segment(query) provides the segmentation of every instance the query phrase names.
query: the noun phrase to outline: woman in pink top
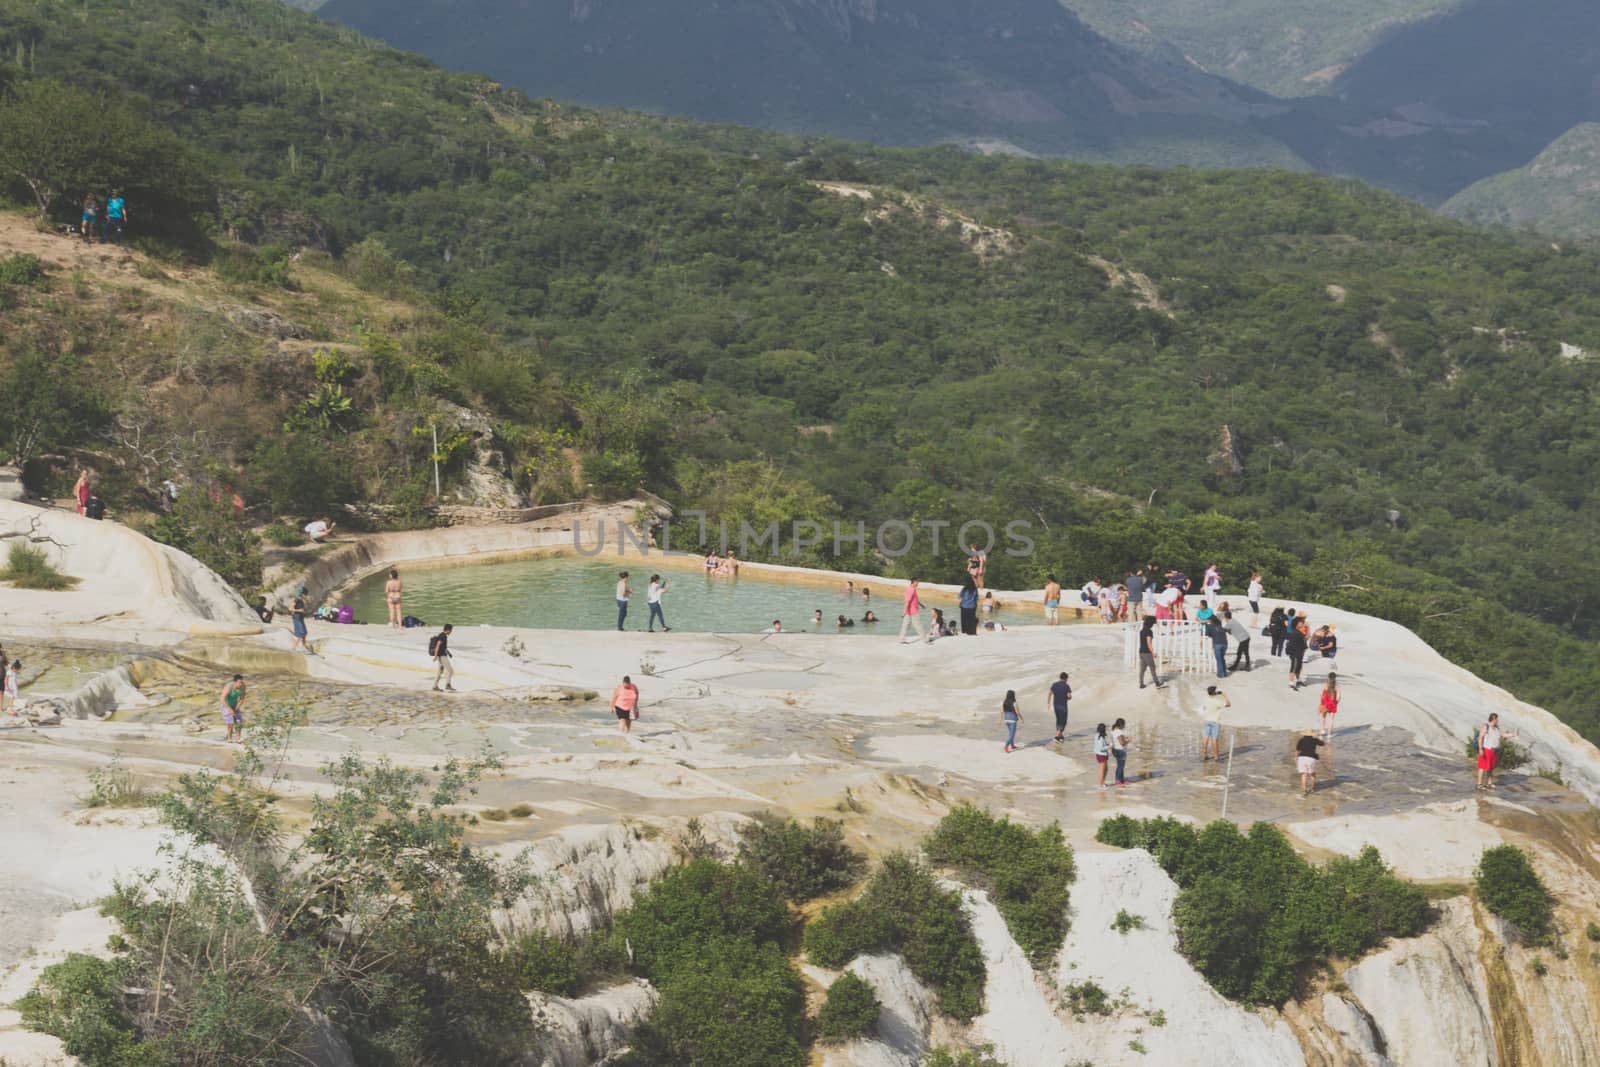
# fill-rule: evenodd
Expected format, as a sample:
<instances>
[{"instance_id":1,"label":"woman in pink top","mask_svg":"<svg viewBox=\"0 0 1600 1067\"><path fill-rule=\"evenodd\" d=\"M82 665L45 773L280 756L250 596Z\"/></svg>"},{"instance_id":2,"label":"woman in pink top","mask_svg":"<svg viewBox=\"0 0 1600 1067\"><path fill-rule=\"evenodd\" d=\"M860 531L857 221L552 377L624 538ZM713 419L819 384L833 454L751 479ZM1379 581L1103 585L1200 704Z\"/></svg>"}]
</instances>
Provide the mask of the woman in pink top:
<instances>
[{"instance_id":1,"label":"woman in pink top","mask_svg":"<svg viewBox=\"0 0 1600 1067\"><path fill-rule=\"evenodd\" d=\"M617 718L619 731L627 734L631 734L631 721L637 719L639 692L629 676L625 676L613 692L613 710Z\"/></svg>"},{"instance_id":2,"label":"woman in pink top","mask_svg":"<svg viewBox=\"0 0 1600 1067\"><path fill-rule=\"evenodd\" d=\"M926 640L926 633L920 619L921 606L918 588L919 579L912 578L906 589L902 622L899 635L902 643L906 643L906 634L908 626L914 625L919 639Z\"/></svg>"},{"instance_id":3,"label":"woman in pink top","mask_svg":"<svg viewBox=\"0 0 1600 1067\"><path fill-rule=\"evenodd\" d=\"M76 500L76 510L79 515L85 515L87 504L90 494L89 472L82 468L73 489L74 496Z\"/></svg>"}]
</instances>

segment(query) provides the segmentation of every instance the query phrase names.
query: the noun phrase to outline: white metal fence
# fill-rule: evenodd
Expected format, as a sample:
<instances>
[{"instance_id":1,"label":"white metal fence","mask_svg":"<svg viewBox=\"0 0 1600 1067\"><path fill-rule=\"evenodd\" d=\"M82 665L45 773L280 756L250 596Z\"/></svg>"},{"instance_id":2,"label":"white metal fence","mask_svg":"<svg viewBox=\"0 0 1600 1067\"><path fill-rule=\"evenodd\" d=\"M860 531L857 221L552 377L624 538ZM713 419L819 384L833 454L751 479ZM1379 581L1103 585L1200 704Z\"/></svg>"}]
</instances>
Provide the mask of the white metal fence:
<instances>
[{"instance_id":1,"label":"white metal fence","mask_svg":"<svg viewBox=\"0 0 1600 1067\"><path fill-rule=\"evenodd\" d=\"M1214 673L1216 669L1214 655L1203 624L1192 621L1158 620L1154 629L1154 648L1157 661L1163 672ZM1124 665L1138 668L1139 637L1142 622L1124 623Z\"/></svg>"}]
</instances>

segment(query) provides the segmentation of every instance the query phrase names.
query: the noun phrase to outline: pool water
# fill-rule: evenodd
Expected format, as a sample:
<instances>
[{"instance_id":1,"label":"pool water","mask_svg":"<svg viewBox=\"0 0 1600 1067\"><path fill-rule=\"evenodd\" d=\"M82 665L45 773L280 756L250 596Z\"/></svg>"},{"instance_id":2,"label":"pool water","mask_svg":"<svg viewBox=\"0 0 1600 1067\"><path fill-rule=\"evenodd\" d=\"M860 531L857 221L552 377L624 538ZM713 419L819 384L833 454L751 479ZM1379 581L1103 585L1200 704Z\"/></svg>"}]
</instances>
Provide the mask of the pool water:
<instances>
[{"instance_id":1,"label":"pool water","mask_svg":"<svg viewBox=\"0 0 1600 1067\"><path fill-rule=\"evenodd\" d=\"M403 612L424 619L430 625L490 625L549 629L604 630L616 627L615 585L620 567L617 563L566 558L549 558L401 571L404 588ZM687 632L756 633L780 618L786 631L897 635L900 599L898 588L872 598L870 607L887 621L867 625L861 621L868 604L858 595L847 595L840 590L781 582L746 574L733 579L675 570L662 572L669 589L661 601L668 626ZM366 579L339 601L353 605L357 622L382 624L386 621L385 570ZM650 617L645 595L651 570L629 564L633 594L626 622L628 630L644 630ZM856 621L856 626L842 630L836 624L840 613ZM820 628L813 624L813 611L821 608L825 622ZM924 608L924 626L931 617L931 610Z\"/></svg>"}]
</instances>

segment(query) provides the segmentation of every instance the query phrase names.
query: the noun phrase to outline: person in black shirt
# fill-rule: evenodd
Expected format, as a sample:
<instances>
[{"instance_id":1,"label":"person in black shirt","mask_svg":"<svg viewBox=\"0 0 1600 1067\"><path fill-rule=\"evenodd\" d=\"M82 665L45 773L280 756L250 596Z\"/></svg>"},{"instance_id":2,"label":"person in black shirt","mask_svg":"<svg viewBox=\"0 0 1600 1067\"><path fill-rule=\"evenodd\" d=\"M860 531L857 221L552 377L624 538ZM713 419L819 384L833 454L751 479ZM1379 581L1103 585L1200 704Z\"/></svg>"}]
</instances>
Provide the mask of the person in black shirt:
<instances>
[{"instance_id":1,"label":"person in black shirt","mask_svg":"<svg viewBox=\"0 0 1600 1067\"><path fill-rule=\"evenodd\" d=\"M1303 795L1315 790L1318 761L1318 750L1325 742L1316 736L1314 730L1307 730L1296 741L1297 770L1300 775Z\"/></svg>"},{"instance_id":2,"label":"person in black shirt","mask_svg":"<svg viewBox=\"0 0 1600 1067\"><path fill-rule=\"evenodd\" d=\"M294 641L292 648L299 648L308 654L312 653L308 643L308 632L306 623L307 607L305 596L305 587L301 586L292 604L291 612Z\"/></svg>"},{"instance_id":3,"label":"person in black shirt","mask_svg":"<svg viewBox=\"0 0 1600 1067\"><path fill-rule=\"evenodd\" d=\"M436 673L433 685L433 691L440 691L440 681L444 680L443 690L453 691L453 673L452 656L449 650L449 637L453 629L452 624L445 624L440 632L430 639L428 649L429 655L437 665Z\"/></svg>"},{"instance_id":4,"label":"person in black shirt","mask_svg":"<svg viewBox=\"0 0 1600 1067\"><path fill-rule=\"evenodd\" d=\"M1152 680L1158 689L1164 688L1159 677L1153 643L1155 619L1147 617L1144 621L1139 636L1139 661L1140 665L1139 680L1140 689L1145 688L1145 671L1149 671Z\"/></svg>"},{"instance_id":5,"label":"person in black shirt","mask_svg":"<svg viewBox=\"0 0 1600 1067\"><path fill-rule=\"evenodd\" d=\"M263 623L270 623L274 616L274 611L268 604L266 595L259 595L257 602L253 607Z\"/></svg>"}]
</instances>

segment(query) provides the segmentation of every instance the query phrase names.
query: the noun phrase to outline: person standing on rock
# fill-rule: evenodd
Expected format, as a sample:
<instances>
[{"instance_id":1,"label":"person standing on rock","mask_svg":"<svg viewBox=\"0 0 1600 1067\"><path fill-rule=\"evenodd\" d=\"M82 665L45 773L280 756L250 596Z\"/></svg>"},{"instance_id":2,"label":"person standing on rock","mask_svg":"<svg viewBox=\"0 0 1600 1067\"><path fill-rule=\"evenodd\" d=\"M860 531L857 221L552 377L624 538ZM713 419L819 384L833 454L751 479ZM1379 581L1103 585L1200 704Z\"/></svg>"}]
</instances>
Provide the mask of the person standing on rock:
<instances>
[{"instance_id":1,"label":"person standing on rock","mask_svg":"<svg viewBox=\"0 0 1600 1067\"><path fill-rule=\"evenodd\" d=\"M1211 643L1217 671L1217 677L1221 679L1227 677L1226 659L1228 635L1222 619L1217 614L1213 614L1204 621L1205 632Z\"/></svg>"},{"instance_id":2,"label":"person standing on rock","mask_svg":"<svg viewBox=\"0 0 1600 1067\"><path fill-rule=\"evenodd\" d=\"M633 591L628 583L629 572L623 570L619 575L616 587L615 597L617 606L617 624L616 629L620 631L624 630L629 604Z\"/></svg>"},{"instance_id":3,"label":"person standing on rock","mask_svg":"<svg viewBox=\"0 0 1600 1067\"><path fill-rule=\"evenodd\" d=\"M1104 789L1110 750L1106 723L1097 724L1093 750L1098 769L1098 788Z\"/></svg>"},{"instance_id":4,"label":"person standing on rock","mask_svg":"<svg viewBox=\"0 0 1600 1067\"><path fill-rule=\"evenodd\" d=\"M1259 626L1260 602L1264 590L1260 572L1253 572L1247 588L1246 596L1252 612L1252 628Z\"/></svg>"},{"instance_id":5,"label":"person standing on rock","mask_svg":"<svg viewBox=\"0 0 1600 1067\"><path fill-rule=\"evenodd\" d=\"M613 710L616 717L618 730L625 734L631 734L631 722L638 718L639 690L632 682L630 676L624 676L621 682L614 690L612 701Z\"/></svg>"},{"instance_id":6,"label":"person standing on rock","mask_svg":"<svg viewBox=\"0 0 1600 1067\"><path fill-rule=\"evenodd\" d=\"M1214 563L1203 573L1202 588L1206 599L1213 605L1219 604L1220 598L1220 590L1221 584L1219 564Z\"/></svg>"},{"instance_id":7,"label":"person standing on rock","mask_svg":"<svg viewBox=\"0 0 1600 1067\"><path fill-rule=\"evenodd\" d=\"M1235 672L1239 670L1242 661L1245 670L1253 669L1250 651L1251 632L1235 618L1231 610L1224 610L1223 615L1223 624L1228 634L1237 642L1234 658L1229 670Z\"/></svg>"},{"instance_id":8,"label":"person standing on rock","mask_svg":"<svg viewBox=\"0 0 1600 1067\"><path fill-rule=\"evenodd\" d=\"M1289 660L1289 685L1292 691L1302 688L1301 674L1308 643L1307 625L1302 615L1288 620L1284 647Z\"/></svg>"},{"instance_id":9,"label":"person standing on rock","mask_svg":"<svg viewBox=\"0 0 1600 1067\"><path fill-rule=\"evenodd\" d=\"M960 630L963 635L973 635L977 634L979 591L975 581L969 573L965 578L959 598Z\"/></svg>"},{"instance_id":10,"label":"person standing on rock","mask_svg":"<svg viewBox=\"0 0 1600 1067\"><path fill-rule=\"evenodd\" d=\"M670 628L666 623L661 601L664 594L668 589L668 585L659 574L651 574L647 591L647 603L649 610L649 619L648 626L649 632L654 632L654 625L657 618L661 621L663 632L670 632ZM820 622L820 610L817 614L817 621Z\"/></svg>"},{"instance_id":11,"label":"person standing on rock","mask_svg":"<svg viewBox=\"0 0 1600 1067\"><path fill-rule=\"evenodd\" d=\"M13 717L18 715L21 664L20 660L12 660L9 665L5 668L3 682L3 694L0 694L0 702Z\"/></svg>"},{"instance_id":12,"label":"person standing on rock","mask_svg":"<svg viewBox=\"0 0 1600 1067\"><path fill-rule=\"evenodd\" d=\"M120 246L123 241L125 224L128 218L128 212L125 200L120 190L113 189L111 196L106 203L106 223L102 236L102 244L108 239L113 243Z\"/></svg>"},{"instance_id":13,"label":"person standing on rock","mask_svg":"<svg viewBox=\"0 0 1600 1067\"><path fill-rule=\"evenodd\" d=\"M1274 657L1280 657L1283 653L1288 631L1286 614L1282 607L1276 607L1272 609L1267 628L1267 634L1270 639L1270 655Z\"/></svg>"},{"instance_id":14,"label":"person standing on rock","mask_svg":"<svg viewBox=\"0 0 1600 1067\"><path fill-rule=\"evenodd\" d=\"M1317 788L1318 749L1326 743L1316 736L1315 730L1306 730L1296 742L1296 754L1297 770L1301 779L1303 797Z\"/></svg>"},{"instance_id":15,"label":"person standing on rock","mask_svg":"<svg viewBox=\"0 0 1600 1067\"><path fill-rule=\"evenodd\" d=\"M1000 718L1002 723L1007 728L1007 739L1003 750L1008 753L1014 752L1017 730L1022 721L1022 716L1019 708L1014 690L1008 690L1003 701Z\"/></svg>"},{"instance_id":16,"label":"person standing on rock","mask_svg":"<svg viewBox=\"0 0 1600 1067\"><path fill-rule=\"evenodd\" d=\"M1146 685L1144 679L1147 669L1157 689L1164 688L1159 677L1154 646L1154 633L1156 621L1153 617L1145 616L1139 635L1139 686L1142 690Z\"/></svg>"},{"instance_id":17,"label":"person standing on rock","mask_svg":"<svg viewBox=\"0 0 1600 1067\"><path fill-rule=\"evenodd\" d=\"M1476 740L1478 755L1477 791L1496 788L1492 775L1498 766L1501 747L1504 740L1518 736L1516 732L1505 734L1500 730L1498 713L1492 713L1485 724L1480 728ZM10 674L7 678L8 694L11 689Z\"/></svg>"},{"instance_id":18,"label":"person standing on rock","mask_svg":"<svg viewBox=\"0 0 1600 1067\"><path fill-rule=\"evenodd\" d=\"M294 639L291 650L298 648L307 654L312 654L308 642L308 633L306 621L307 612L306 595L306 586L300 586L291 608L291 626Z\"/></svg>"},{"instance_id":19,"label":"person standing on rock","mask_svg":"<svg viewBox=\"0 0 1600 1067\"><path fill-rule=\"evenodd\" d=\"M1050 685L1047 696L1047 704L1053 712L1055 723L1054 742L1059 745L1063 743L1065 730L1068 719L1069 703L1072 698L1072 690L1068 682L1068 672L1061 672L1057 680Z\"/></svg>"},{"instance_id":20,"label":"person standing on rock","mask_svg":"<svg viewBox=\"0 0 1600 1067\"><path fill-rule=\"evenodd\" d=\"M1336 714L1339 709L1340 696L1337 681L1337 673L1329 672L1320 700L1320 725L1323 738L1331 737Z\"/></svg>"},{"instance_id":21,"label":"person standing on rock","mask_svg":"<svg viewBox=\"0 0 1600 1067\"><path fill-rule=\"evenodd\" d=\"M902 619L899 635L901 643L906 643L906 635L908 627L914 627L918 640L926 640L926 633L920 619L919 579L914 577L909 582L906 589Z\"/></svg>"},{"instance_id":22,"label":"person standing on rock","mask_svg":"<svg viewBox=\"0 0 1600 1067\"><path fill-rule=\"evenodd\" d=\"M87 514L88 501L91 495L89 472L85 469L81 469L73 488L73 493L77 513L82 516Z\"/></svg>"},{"instance_id":23,"label":"person standing on rock","mask_svg":"<svg viewBox=\"0 0 1600 1067\"><path fill-rule=\"evenodd\" d=\"M403 586L396 569L391 569L388 580L385 585L385 590L388 612L388 623L391 628L403 628L403 612L402 608L403 594Z\"/></svg>"},{"instance_id":24,"label":"person standing on rock","mask_svg":"<svg viewBox=\"0 0 1600 1067\"><path fill-rule=\"evenodd\" d=\"M223 721L226 727L225 743L242 742L242 703L247 689L241 674L235 674L221 694L221 708Z\"/></svg>"},{"instance_id":25,"label":"person standing on rock","mask_svg":"<svg viewBox=\"0 0 1600 1067\"><path fill-rule=\"evenodd\" d=\"M1127 784L1125 772L1127 749L1130 738L1127 732L1125 720L1120 717L1113 722L1110 737L1110 750L1115 763L1115 786L1124 788Z\"/></svg>"},{"instance_id":26,"label":"person standing on rock","mask_svg":"<svg viewBox=\"0 0 1600 1067\"><path fill-rule=\"evenodd\" d=\"M437 667L432 691L440 691L440 680L444 682L443 690L453 691L453 658L449 648L449 638L453 630L452 624L445 624L440 632L430 639L427 651Z\"/></svg>"},{"instance_id":27,"label":"person standing on rock","mask_svg":"<svg viewBox=\"0 0 1600 1067\"><path fill-rule=\"evenodd\" d=\"M1231 708L1231 700L1216 685L1208 686L1203 713L1202 762L1214 758L1221 760L1220 747L1221 722L1225 708Z\"/></svg>"}]
</instances>

